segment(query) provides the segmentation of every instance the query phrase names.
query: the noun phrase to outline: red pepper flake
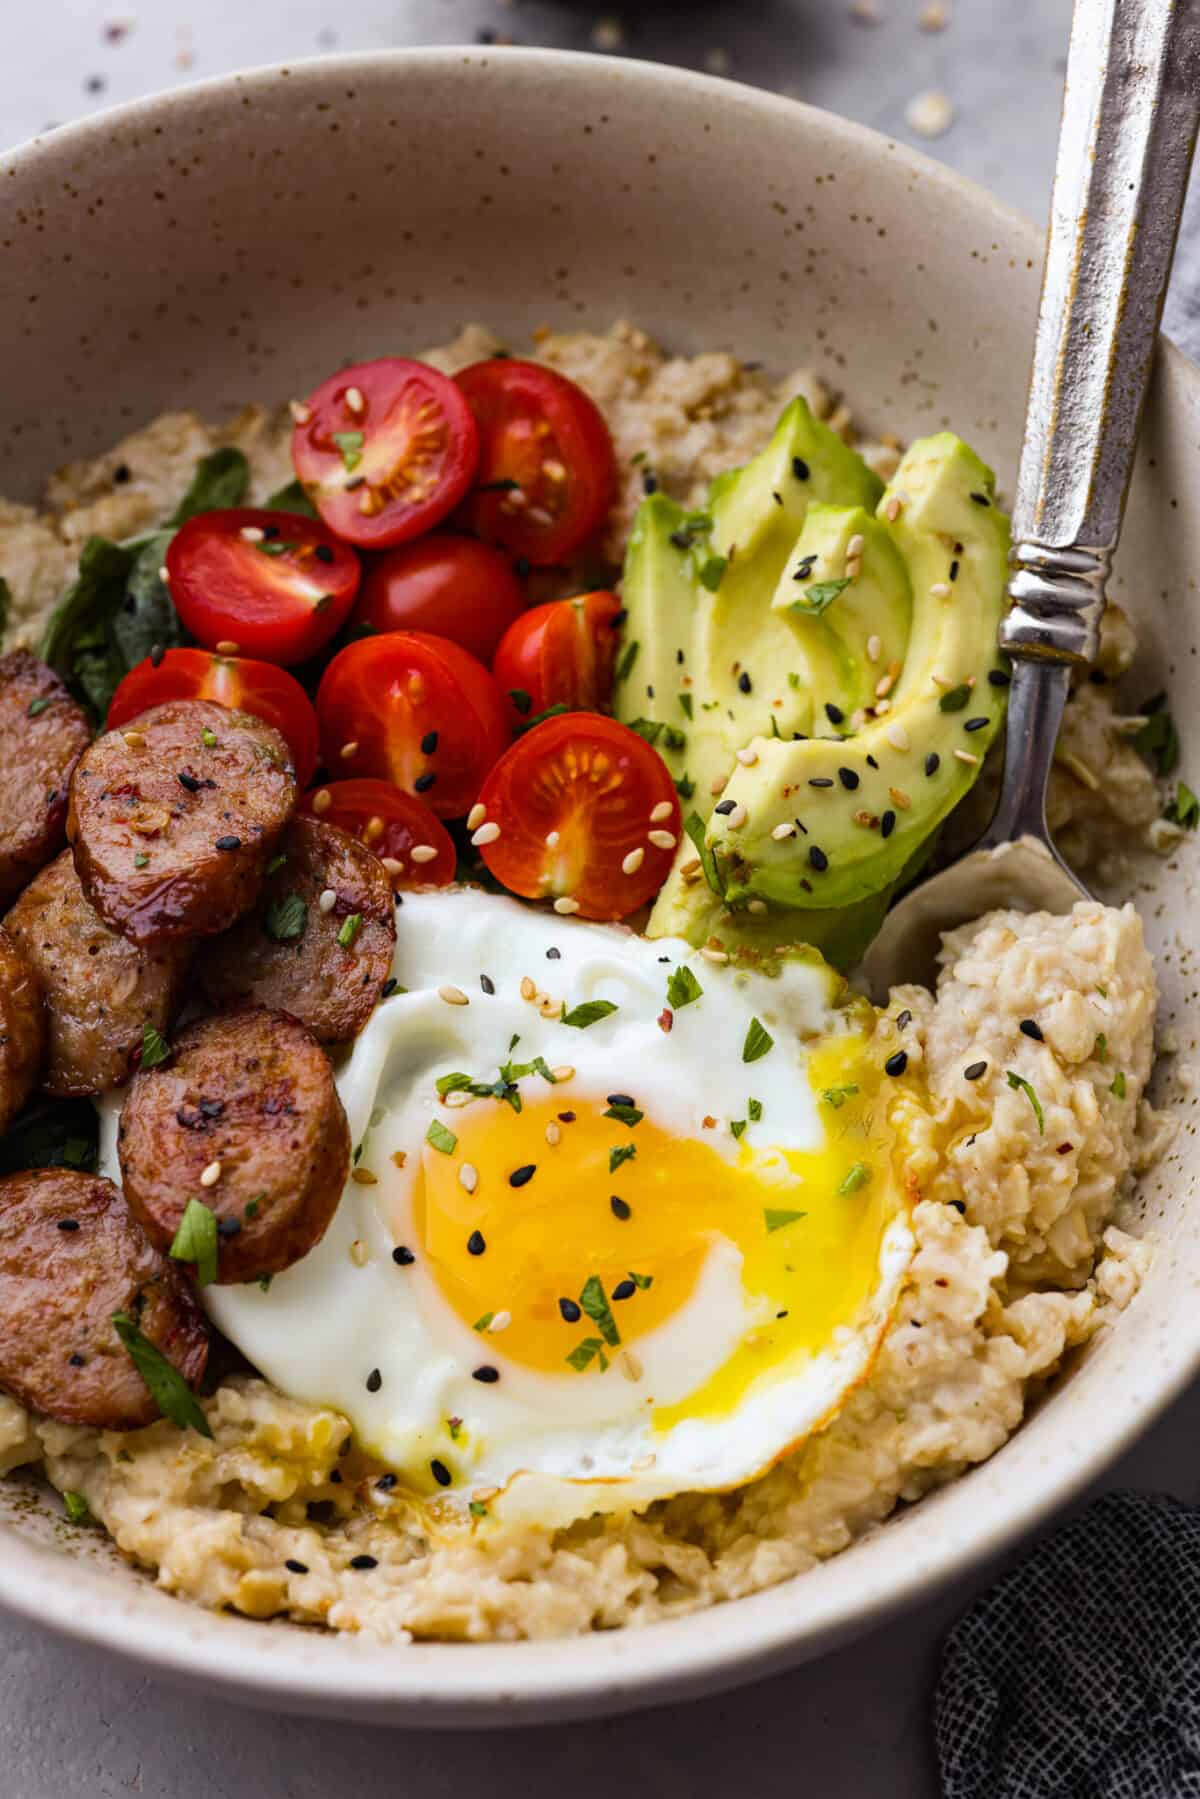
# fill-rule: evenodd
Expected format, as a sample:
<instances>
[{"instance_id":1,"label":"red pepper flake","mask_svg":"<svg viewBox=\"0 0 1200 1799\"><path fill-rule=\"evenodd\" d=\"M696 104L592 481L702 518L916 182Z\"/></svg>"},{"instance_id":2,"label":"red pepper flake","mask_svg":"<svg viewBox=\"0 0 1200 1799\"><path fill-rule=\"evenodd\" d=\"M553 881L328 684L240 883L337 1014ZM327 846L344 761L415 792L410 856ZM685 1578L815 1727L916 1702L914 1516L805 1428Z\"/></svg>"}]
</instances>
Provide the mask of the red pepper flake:
<instances>
[{"instance_id":1,"label":"red pepper flake","mask_svg":"<svg viewBox=\"0 0 1200 1799\"><path fill-rule=\"evenodd\" d=\"M665 1033L669 1034L673 1026L673 1011L669 1008L664 1008L658 1017L657 1022L661 1030Z\"/></svg>"},{"instance_id":2,"label":"red pepper flake","mask_svg":"<svg viewBox=\"0 0 1200 1799\"><path fill-rule=\"evenodd\" d=\"M1071 1142L1066 1141L1057 1146L1057 1154L1064 1155L1071 1153L1074 1147Z\"/></svg>"},{"instance_id":3,"label":"red pepper flake","mask_svg":"<svg viewBox=\"0 0 1200 1799\"><path fill-rule=\"evenodd\" d=\"M712 1115L705 1115L702 1121L703 1128L711 1129L716 1127L717 1120Z\"/></svg>"}]
</instances>

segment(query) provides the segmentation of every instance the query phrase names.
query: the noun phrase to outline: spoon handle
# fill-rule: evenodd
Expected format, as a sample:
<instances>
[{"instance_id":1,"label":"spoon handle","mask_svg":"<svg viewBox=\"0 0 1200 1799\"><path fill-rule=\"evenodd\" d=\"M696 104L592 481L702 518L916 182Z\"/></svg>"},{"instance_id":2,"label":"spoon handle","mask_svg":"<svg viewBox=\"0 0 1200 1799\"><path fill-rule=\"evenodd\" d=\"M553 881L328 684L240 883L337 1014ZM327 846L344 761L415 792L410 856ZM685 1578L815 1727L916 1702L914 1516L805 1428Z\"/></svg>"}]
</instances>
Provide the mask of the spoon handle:
<instances>
[{"instance_id":1,"label":"spoon handle","mask_svg":"<svg viewBox=\"0 0 1200 1799\"><path fill-rule=\"evenodd\" d=\"M1077 665L1095 658L1110 561L1120 528L1139 425L1200 116L1200 0L1076 0L1041 300L1014 514L1009 595L1013 605L1000 627L1000 646L1014 657Z\"/></svg>"}]
</instances>

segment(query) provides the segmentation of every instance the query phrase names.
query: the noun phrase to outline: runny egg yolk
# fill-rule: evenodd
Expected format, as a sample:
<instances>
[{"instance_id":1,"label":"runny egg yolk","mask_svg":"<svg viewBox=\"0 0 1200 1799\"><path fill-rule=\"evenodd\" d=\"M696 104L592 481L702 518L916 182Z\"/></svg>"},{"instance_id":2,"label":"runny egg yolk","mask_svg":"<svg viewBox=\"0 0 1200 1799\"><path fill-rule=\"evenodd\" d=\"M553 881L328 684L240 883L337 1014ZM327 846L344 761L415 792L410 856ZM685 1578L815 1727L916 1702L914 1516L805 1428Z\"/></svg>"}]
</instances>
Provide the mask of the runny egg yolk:
<instances>
[{"instance_id":1,"label":"runny egg yolk","mask_svg":"<svg viewBox=\"0 0 1200 1799\"><path fill-rule=\"evenodd\" d=\"M750 1381L829 1345L840 1325L852 1328L878 1280L882 1233L903 1202L888 1101L898 1084L884 1081L861 1036L847 1036L817 1047L807 1067L821 1125L820 1145L804 1151L772 1146L771 1118L748 1119L741 1137L731 1137L730 1117L708 1121L701 1137L681 1141L647 1114L632 1125L608 1115L606 1099L572 1097L569 1087L523 1082L521 1112L488 1097L447 1115L457 1141L448 1153L426 1143L413 1192L417 1241L443 1296L464 1323L484 1333L497 1315L510 1315L494 1349L510 1362L555 1375L595 1374L687 1307L712 1244L723 1237L740 1250L747 1325L735 1351L701 1388L678 1405L656 1408L654 1422L666 1429L680 1417L731 1411Z\"/></svg>"}]
</instances>

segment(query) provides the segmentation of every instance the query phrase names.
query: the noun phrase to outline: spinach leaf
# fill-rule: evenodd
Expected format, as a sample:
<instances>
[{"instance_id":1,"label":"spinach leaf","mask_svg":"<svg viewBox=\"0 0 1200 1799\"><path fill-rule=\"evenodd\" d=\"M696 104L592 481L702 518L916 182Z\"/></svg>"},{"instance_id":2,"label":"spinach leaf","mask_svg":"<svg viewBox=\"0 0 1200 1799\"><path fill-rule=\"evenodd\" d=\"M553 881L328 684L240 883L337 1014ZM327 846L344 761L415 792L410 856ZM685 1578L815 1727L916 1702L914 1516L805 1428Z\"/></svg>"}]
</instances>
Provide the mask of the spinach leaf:
<instances>
[{"instance_id":1,"label":"spinach leaf","mask_svg":"<svg viewBox=\"0 0 1200 1799\"><path fill-rule=\"evenodd\" d=\"M175 511L164 523L168 526L178 527L197 514L212 510L240 506L244 500L249 487L249 466L244 453L235 447L227 446L217 449L199 460L188 488Z\"/></svg>"},{"instance_id":2,"label":"spinach leaf","mask_svg":"<svg viewBox=\"0 0 1200 1799\"><path fill-rule=\"evenodd\" d=\"M88 1099L64 1099L39 1102L24 1110L0 1141L0 1176L32 1169L61 1166L94 1173L98 1163L98 1114Z\"/></svg>"},{"instance_id":3,"label":"spinach leaf","mask_svg":"<svg viewBox=\"0 0 1200 1799\"><path fill-rule=\"evenodd\" d=\"M265 503L267 508L301 515L315 520L319 516L299 481L294 479L269 497Z\"/></svg>"},{"instance_id":4,"label":"spinach leaf","mask_svg":"<svg viewBox=\"0 0 1200 1799\"><path fill-rule=\"evenodd\" d=\"M140 552L130 574L123 603L114 616L112 630L116 646L124 662L126 672L147 657L156 645L165 649L182 646L187 638L160 572L173 532L165 529L149 538Z\"/></svg>"},{"instance_id":5,"label":"spinach leaf","mask_svg":"<svg viewBox=\"0 0 1200 1799\"><path fill-rule=\"evenodd\" d=\"M40 648L40 656L101 719L105 713L113 692L127 669L113 632L113 622L126 597L126 585L145 540L125 546L95 535L83 545L77 577L50 617Z\"/></svg>"}]
</instances>

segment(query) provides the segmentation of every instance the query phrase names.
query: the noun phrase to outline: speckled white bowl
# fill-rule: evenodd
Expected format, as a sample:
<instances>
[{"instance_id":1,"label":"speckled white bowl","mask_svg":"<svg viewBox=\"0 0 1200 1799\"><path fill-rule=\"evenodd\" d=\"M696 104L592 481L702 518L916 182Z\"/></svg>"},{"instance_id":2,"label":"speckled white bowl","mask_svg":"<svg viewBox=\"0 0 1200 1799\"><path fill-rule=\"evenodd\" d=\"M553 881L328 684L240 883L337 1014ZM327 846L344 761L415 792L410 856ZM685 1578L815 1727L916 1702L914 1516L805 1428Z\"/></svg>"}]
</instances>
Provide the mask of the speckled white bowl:
<instances>
[{"instance_id":1,"label":"speckled white bowl","mask_svg":"<svg viewBox=\"0 0 1200 1799\"><path fill-rule=\"evenodd\" d=\"M1022 411L1040 248L1032 227L947 170L835 117L738 86L635 62L550 53L438 50L323 61L214 81L65 129L0 160L0 493L33 497L54 464L99 449L162 408L186 404L216 415L250 397L287 397L339 360L414 349L481 317L518 340L539 322L601 326L625 315L682 350L726 345L781 370L811 361L869 422L907 435L953 424L1012 482ZM1200 1263L1194 1127L1189 1117L1177 1146L1144 1185L1144 1222L1159 1244L1144 1293L995 1458L802 1579L682 1621L553 1644L376 1646L295 1627L211 1615L162 1594L89 1536L60 1526L58 1504L15 1482L0 1483L0 1603L158 1674L252 1703L408 1725L520 1723L629 1708L746 1680L828 1650L1027 1530L1104 1466L1200 1366ZM1200 380L1169 347L1159 362L1115 591L1138 617L1148 688L1167 683L1183 718L1198 714L1200 513L1179 501L1200 487ZM1186 1048L1194 1042L1194 969L1187 943L1195 860L1191 853L1156 867L1139 898L1160 962L1164 1018Z\"/></svg>"}]
</instances>

